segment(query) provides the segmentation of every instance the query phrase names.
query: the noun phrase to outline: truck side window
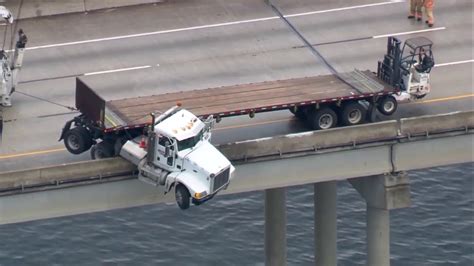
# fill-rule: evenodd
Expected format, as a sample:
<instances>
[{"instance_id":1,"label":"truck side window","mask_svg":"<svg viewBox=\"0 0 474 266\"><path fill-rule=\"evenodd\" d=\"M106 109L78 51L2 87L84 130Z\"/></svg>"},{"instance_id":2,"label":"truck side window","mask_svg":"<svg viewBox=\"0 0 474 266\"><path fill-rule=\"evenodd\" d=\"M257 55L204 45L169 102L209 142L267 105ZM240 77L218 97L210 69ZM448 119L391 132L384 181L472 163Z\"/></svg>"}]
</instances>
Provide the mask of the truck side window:
<instances>
[{"instance_id":1,"label":"truck side window","mask_svg":"<svg viewBox=\"0 0 474 266\"><path fill-rule=\"evenodd\" d=\"M169 141L168 138L164 137L160 137L158 144L164 147L167 147L165 146L169 145Z\"/></svg>"}]
</instances>

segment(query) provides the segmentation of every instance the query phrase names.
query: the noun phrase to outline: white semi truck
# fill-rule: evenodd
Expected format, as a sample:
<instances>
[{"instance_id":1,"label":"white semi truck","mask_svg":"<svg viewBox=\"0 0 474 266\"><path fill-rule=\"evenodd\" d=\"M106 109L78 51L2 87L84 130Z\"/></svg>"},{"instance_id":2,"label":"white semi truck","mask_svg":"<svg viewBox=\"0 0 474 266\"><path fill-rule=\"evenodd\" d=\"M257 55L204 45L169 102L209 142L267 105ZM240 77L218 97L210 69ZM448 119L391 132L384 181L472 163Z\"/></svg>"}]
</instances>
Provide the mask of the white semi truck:
<instances>
[{"instance_id":1,"label":"white semi truck","mask_svg":"<svg viewBox=\"0 0 474 266\"><path fill-rule=\"evenodd\" d=\"M176 202L181 209L188 209L191 203L199 205L212 198L220 191L227 188L234 174L235 169L227 158L218 151L210 142L214 119L212 115L202 119L177 105L171 108L162 106L155 106L156 102L149 103L148 98L136 97L113 101L105 101L90 87L80 79L76 78L76 106L82 114L65 125L60 139L64 139L65 145L71 153L78 154L91 149L91 158L96 159L111 157L119 155L137 166L139 179L154 186L164 186L164 192L168 194L174 187ZM149 108L153 111L141 114L136 118L137 113L129 112L129 106L138 106ZM75 127L71 129L71 123L75 123Z\"/></svg>"},{"instance_id":2,"label":"white semi truck","mask_svg":"<svg viewBox=\"0 0 474 266\"><path fill-rule=\"evenodd\" d=\"M127 141L119 151L121 156L138 166L138 179L155 186L165 186L165 192L170 191L174 185L177 205L182 209L189 208L191 200L196 206L212 198L219 191L227 188L235 170L231 163L210 142L211 132L214 122L212 115L203 122L187 110L176 106L163 113L155 119L155 115L151 114L153 119L146 134Z\"/></svg>"}]
</instances>

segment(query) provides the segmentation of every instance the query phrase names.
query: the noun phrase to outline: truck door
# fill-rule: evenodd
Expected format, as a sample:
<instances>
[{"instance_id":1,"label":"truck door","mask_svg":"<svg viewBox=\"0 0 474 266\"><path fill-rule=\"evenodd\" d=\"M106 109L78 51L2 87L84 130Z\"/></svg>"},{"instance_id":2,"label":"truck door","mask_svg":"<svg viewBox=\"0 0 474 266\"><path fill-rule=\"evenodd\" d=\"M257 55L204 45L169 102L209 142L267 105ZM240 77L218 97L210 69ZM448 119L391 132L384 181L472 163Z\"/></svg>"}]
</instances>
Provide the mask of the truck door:
<instances>
[{"instance_id":1,"label":"truck door","mask_svg":"<svg viewBox=\"0 0 474 266\"><path fill-rule=\"evenodd\" d=\"M176 152L174 142L173 140L165 136L159 136L158 139L158 144L156 148L157 149L156 158L156 164L164 168L165 169L172 171L175 166L175 154ZM167 149L168 150L168 154L166 154Z\"/></svg>"}]
</instances>

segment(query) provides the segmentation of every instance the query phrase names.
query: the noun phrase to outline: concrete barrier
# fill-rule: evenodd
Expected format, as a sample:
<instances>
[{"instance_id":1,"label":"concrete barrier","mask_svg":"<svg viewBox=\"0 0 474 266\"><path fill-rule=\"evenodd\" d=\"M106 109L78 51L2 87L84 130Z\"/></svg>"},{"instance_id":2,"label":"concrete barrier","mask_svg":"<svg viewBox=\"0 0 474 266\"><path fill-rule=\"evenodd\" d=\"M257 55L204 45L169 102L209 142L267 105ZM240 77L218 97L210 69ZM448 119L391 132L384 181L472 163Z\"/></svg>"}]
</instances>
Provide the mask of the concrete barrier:
<instances>
[{"instance_id":1,"label":"concrete barrier","mask_svg":"<svg viewBox=\"0 0 474 266\"><path fill-rule=\"evenodd\" d=\"M379 123L360 125L356 126L319 131L314 131L288 135L227 144L219 146L219 150L230 160L241 160L246 158L250 158L288 153L326 148L343 145L351 145L367 141L392 139L398 136L398 121L388 121Z\"/></svg>"},{"instance_id":2,"label":"concrete barrier","mask_svg":"<svg viewBox=\"0 0 474 266\"><path fill-rule=\"evenodd\" d=\"M21 187L22 186L29 186L53 182L58 182L77 178L105 176L109 176L115 174L130 172L136 170L136 167L123 159L118 157L104 160L86 161L68 164L59 165L11 172L6 172L0 173L0 189Z\"/></svg>"},{"instance_id":3,"label":"concrete barrier","mask_svg":"<svg viewBox=\"0 0 474 266\"><path fill-rule=\"evenodd\" d=\"M402 135L413 135L431 133L441 132L454 129L467 128L474 128L474 111L463 111L437 115L430 115L411 118L405 118L400 120L400 130Z\"/></svg>"},{"instance_id":4,"label":"concrete barrier","mask_svg":"<svg viewBox=\"0 0 474 266\"><path fill-rule=\"evenodd\" d=\"M145 4L150 4L163 2L165 0L60 0L25 0L21 1L17 0L8 0L4 3L0 3L2 5L8 8L14 15L15 19L22 19L38 17L71 13L86 12L96 10L113 8Z\"/></svg>"}]
</instances>

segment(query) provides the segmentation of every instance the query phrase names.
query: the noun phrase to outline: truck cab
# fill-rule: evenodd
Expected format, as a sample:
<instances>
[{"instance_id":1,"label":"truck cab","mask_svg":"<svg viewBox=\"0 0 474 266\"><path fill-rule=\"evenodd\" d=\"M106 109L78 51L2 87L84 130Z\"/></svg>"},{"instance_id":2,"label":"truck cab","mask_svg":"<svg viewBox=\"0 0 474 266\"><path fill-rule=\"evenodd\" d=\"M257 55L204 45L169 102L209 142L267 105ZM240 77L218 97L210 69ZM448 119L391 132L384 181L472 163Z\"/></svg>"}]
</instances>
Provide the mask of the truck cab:
<instances>
[{"instance_id":1,"label":"truck cab","mask_svg":"<svg viewBox=\"0 0 474 266\"><path fill-rule=\"evenodd\" d=\"M227 188L235 169L226 157L222 154L210 143L211 135L211 130L214 124L214 120L211 116L203 122L190 112L178 107L169 110L153 120L146 137L142 136L126 142L120 151L120 155L138 166L139 173L138 178L148 184L165 186L165 194L175 187L176 201L181 209L188 209L191 202L198 205L210 199L221 190Z\"/></svg>"}]
</instances>

